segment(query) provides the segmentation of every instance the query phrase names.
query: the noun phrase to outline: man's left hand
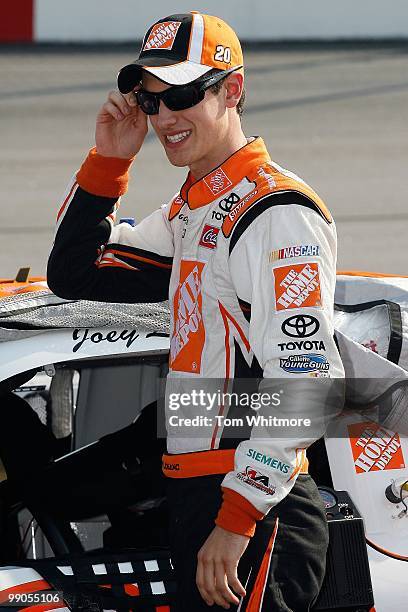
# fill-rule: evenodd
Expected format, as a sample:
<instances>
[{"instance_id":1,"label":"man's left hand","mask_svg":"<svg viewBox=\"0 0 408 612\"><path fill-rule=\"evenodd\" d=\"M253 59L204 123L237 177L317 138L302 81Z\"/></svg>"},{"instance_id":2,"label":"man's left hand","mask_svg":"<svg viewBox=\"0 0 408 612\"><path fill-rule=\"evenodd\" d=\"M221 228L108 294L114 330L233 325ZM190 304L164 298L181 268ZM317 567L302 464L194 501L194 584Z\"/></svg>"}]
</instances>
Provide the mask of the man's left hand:
<instances>
[{"instance_id":1,"label":"man's left hand","mask_svg":"<svg viewBox=\"0 0 408 612\"><path fill-rule=\"evenodd\" d=\"M241 596L245 596L246 592L238 578L237 572L238 562L248 545L250 538L246 536L233 533L216 526L198 553L198 561L196 579L197 586L205 602L211 607L214 603L226 609L230 609L230 602L238 606L239 600L234 592Z\"/></svg>"}]
</instances>

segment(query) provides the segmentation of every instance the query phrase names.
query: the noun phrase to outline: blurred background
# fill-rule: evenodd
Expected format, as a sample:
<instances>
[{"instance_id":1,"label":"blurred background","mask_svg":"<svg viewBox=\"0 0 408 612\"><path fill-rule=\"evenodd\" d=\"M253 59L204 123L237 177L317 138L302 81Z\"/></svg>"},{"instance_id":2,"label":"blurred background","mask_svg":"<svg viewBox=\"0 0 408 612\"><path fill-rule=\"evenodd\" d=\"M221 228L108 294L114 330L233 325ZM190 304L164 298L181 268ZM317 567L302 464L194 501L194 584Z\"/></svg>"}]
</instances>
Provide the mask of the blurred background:
<instances>
[{"instance_id":1,"label":"blurred background","mask_svg":"<svg viewBox=\"0 0 408 612\"><path fill-rule=\"evenodd\" d=\"M0 242L1 246L0 277L13 277L21 266L31 266L31 274L43 275L53 236L54 221L66 184L93 144L95 115L115 81L118 70L137 56L144 31L157 19L173 13L197 10L220 16L230 23L245 44L247 105L243 120L246 135L262 135L274 160L305 178L326 201L336 220L339 237L338 268L364 270L408 275L407 233L408 223L408 1L390 0L386 5L378 0L309 1L232 0L189 3L157 0L144 3L136 0L21 0L2 4L0 27ZM133 167L131 188L122 201L122 216L133 216L139 220L172 197L186 176L186 170L170 167L152 132Z\"/></svg>"}]
</instances>

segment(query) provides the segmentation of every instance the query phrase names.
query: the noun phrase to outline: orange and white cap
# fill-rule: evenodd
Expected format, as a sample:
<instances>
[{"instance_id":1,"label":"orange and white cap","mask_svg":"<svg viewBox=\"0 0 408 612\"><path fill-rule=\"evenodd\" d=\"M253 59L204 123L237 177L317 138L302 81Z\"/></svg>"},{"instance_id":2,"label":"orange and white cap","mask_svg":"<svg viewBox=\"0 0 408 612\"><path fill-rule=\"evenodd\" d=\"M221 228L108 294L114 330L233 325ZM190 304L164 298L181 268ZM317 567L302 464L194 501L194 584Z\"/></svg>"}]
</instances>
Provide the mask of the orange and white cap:
<instances>
[{"instance_id":1,"label":"orange and white cap","mask_svg":"<svg viewBox=\"0 0 408 612\"><path fill-rule=\"evenodd\" d=\"M232 28L220 18L193 11L187 14L176 14L163 18L150 27L144 38L138 59L122 68L118 75L118 88L123 93L128 93L140 82L143 69L147 71L164 82L171 85L181 85L189 83L199 78L212 69L226 70L243 67L243 56L241 46L237 36Z\"/></svg>"}]
</instances>

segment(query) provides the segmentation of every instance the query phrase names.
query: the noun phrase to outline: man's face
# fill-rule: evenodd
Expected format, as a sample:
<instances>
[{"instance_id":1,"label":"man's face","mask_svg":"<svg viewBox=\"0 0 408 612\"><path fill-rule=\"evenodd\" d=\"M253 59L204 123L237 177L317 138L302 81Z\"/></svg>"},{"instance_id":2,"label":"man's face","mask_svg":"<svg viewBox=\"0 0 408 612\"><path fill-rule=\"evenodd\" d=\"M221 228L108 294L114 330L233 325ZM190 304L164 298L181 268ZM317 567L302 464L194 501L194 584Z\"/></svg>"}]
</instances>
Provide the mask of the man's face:
<instances>
[{"instance_id":1,"label":"man's face","mask_svg":"<svg viewBox=\"0 0 408 612\"><path fill-rule=\"evenodd\" d=\"M206 173L219 163L220 152L222 149L228 123L223 92L216 96L207 90L204 99L193 107L185 110L177 111L169 110L161 100L159 114L150 116L150 121L164 148L167 156L172 165L180 167L190 166L192 173ZM143 76L143 88L148 91L156 93L163 91L171 87L145 72Z\"/></svg>"}]
</instances>

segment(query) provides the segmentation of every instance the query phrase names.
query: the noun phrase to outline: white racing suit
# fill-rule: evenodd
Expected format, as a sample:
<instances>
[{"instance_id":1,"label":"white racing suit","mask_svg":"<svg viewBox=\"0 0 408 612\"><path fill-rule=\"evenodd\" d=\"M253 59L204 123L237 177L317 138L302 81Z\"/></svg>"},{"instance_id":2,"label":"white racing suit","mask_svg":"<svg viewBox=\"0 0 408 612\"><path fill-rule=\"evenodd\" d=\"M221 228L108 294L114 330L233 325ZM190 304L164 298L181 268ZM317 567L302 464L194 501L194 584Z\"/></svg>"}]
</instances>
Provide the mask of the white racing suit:
<instances>
[{"instance_id":1,"label":"white racing suit","mask_svg":"<svg viewBox=\"0 0 408 612\"><path fill-rule=\"evenodd\" d=\"M48 284L55 293L65 298L123 302L170 301L171 321L169 389L180 391L203 379L231 381L240 378L263 378L261 390L279 394L279 380L309 381L314 377L343 378L343 368L333 335L333 300L335 284L336 244L335 225L323 202L301 179L281 168L271 160L262 140L257 137L198 182L189 174L179 193L170 202L133 227L124 223L114 226L115 213L121 195L125 192L130 161L100 157L93 149L70 186L58 216L58 228L48 267ZM233 443L226 438L221 419L214 420L196 436L190 426L179 424L168 439L168 453L164 459L164 473L173 478L226 474L222 483L224 500L216 521L222 528L252 536L256 522L289 493L299 472L306 470L305 448L324 432L295 436L270 437L268 428L255 426L248 433L248 439ZM291 414L307 418L306 402L298 395L291 404ZM216 405L215 414L228 416L228 405ZM200 414L210 413L205 406Z\"/></svg>"}]
</instances>

